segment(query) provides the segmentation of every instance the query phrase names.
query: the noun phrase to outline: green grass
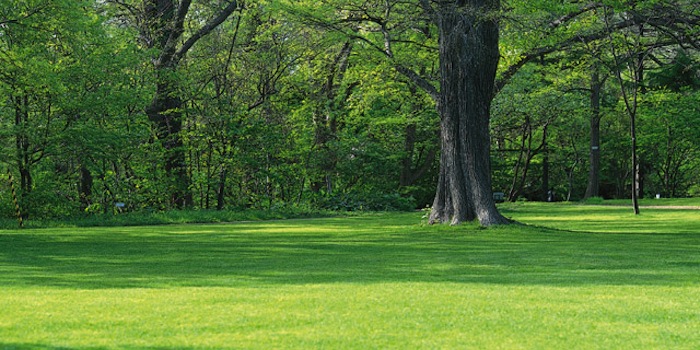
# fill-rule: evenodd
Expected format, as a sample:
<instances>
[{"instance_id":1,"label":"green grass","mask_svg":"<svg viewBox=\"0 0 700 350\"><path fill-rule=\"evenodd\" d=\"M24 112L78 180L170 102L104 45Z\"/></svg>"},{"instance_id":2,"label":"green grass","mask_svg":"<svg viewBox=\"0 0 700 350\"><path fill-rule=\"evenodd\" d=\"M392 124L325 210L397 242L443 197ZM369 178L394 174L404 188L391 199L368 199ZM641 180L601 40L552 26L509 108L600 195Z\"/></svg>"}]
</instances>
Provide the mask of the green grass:
<instances>
[{"instance_id":1,"label":"green grass","mask_svg":"<svg viewBox=\"0 0 700 350\"><path fill-rule=\"evenodd\" d=\"M559 349L698 349L700 343L700 218L697 211L648 209L635 218L627 208L527 203L502 206L506 215L527 224L485 229L472 225L454 227L421 225L421 213L381 214L351 217L228 224L195 224L162 226L40 229L0 232L0 349L161 349L308 348L347 349L388 348Z\"/></svg>"},{"instance_id":2,"label":"green grass","mask_svg":"<svg viewBox=\"0 0 700 350\"><path fill-rule=\"evenodd\" d=\"M33 218L24 221L24 228L94 227L135 226L198 223L213 223L272 220L317 217L329 217L336 216L340 213L322 210L289 207L266 210L256 210L252 209L237 211L199 210L146 211L140 211L108 214L96 213L59 219L43 218ZM17 219L10 217L0 218L0 230L18 227ZM343 213L347 215L352 213Z\"/></svg>"},{"instance_id":3,"label":"green grass","mask_svg":"<svg viewBox=\"0 0 700 350\"><path fill-rule=\"evenodd\" d=\"M645 198L639 199L639 206L681 206L700 207L700 197L695 197L691 198ZM612 199L604 200L597 198L591 201L595 202L599 200L599 203L595 203L593 204L609 205L613 205L618 206L618 205L627 206L631 206L631 199Z\"/></svg>"}]
</instances>

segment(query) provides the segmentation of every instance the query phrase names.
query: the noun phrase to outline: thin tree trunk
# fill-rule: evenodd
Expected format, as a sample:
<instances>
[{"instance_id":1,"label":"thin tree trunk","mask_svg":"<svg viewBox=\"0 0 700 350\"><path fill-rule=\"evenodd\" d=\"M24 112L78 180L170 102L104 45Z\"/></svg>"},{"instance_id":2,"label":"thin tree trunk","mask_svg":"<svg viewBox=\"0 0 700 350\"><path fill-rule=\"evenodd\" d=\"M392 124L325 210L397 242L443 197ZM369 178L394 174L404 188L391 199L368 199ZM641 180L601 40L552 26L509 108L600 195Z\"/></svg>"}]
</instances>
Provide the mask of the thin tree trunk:
<instances>
[{"instance_id":1,"label":"thin tree trunk","mask_svg":"<svg viewBox=\"0 0 700 350\"><path fill-rule=\"evenodd\" d=\"M598 71L595 68L591 76L590 97L591 114L590 123L590 138L589 171L587 188L585 193L584 198L599 197L600 175L600 160L601 156L600 143L600 123L601 119L600 108L600 100L603 81L601 82Z\"/></svg>"},{"instance_id":2,"label":"thin tree trunk","mask_svg":"<svg viewBox=\"0 0 700 350\"><path fill-rule=\"evenodd\" d=\"M16 161L18 166L18 170L20 174L20 188L19 195L21 201L33 190L33 179L31 169L33 164L30 152L30 140L28 135L29 111L29 97L26 93L14 98L15 116L15 126L16 130L15 137L15 141Z\"/></svg>"},{"instance_id":3,"label":"thin tree trunk","mask_svg":"<svg viewBox=\"0 0 700 350\"><path fill-rule=\"evenodd\" d=\"M636 118L638 106L638 96L640 89L640 85L642 81L644 54L642 53L633 54L634 48L627 42L626 53L627 59L632 59L623 63L623 55L619 54L613 41L608 20L609 17L607 13L605 18L609 33L611 51L615 64L615 74L620 86L620 90L627 114L630 120L631 154L632 161L631 174L632 179L631 194L634 214L637 215L640 213L637 194L638 188L638 162L637 149L636 126ZM627 90L625 82L623 78L621 69L625 64L632 79L629 90ZM642 36L643 32L642 26L640 24L638 40Z\"/></svg>"},{"instance_id":4,"label":"thin tree trunk","mask_svg":"<svg viewBox=\"0 0 700 350\"><path fill-rule=\"evenodd\" d=\"M639 215L640 213L638 198L639 182L639 168L637 150L636 125L636 113L630 115L630 133L632 141L632 167L633 171L632 178L633 178L632 195L633 211L635 215Z\"/></svg>"},{"instance_id":5,"label":"thin tree trunk","mask_svg":"<svg viewBox=\"0 0 700 350\"><path fill-rule=\"evenodd\" d=\"M418 126L414 123L409 123L405 128L404 152L405 152L404 158L402 160L402 167L399 182L400 186L408 186L413 182L411 181L412 175L412 160L415 148L416 130Z\"/></svg>"},{"instance_id":6,"label":"thin tree trunk","mask_svg":"<svg viewBox=\"0 0 700 350\"><path fill-rule=\"evenodd\" d=\"M83 211L91 205L92 201L92 197L93 177L89 169L83 164L81 164L80 167L79 193L79 197L81 205L81 209Z\"/></svg>"},{"instance_id":7,"label":"thin tree trunk","mask_svg":"<svg viewBox=\"0 0 700 350\"><path fill-rule=\"evenodd\" d=\"M329 64L327 73L326 80L321 89L319 105L313 116L314 128L314 148L318 154L316 158L315 171L311 183L311 190L316 193L324 189L329 196L333 191L333 185L332 176L337 164L337 156L335 151L330 144L337 137L338 125L338 121L335 112L342 106L336 106L334 101L338 93L346 72L349 67L349 60L353 47L351 42L346 42L342 47L331 64Z\"/></svg>"},{"instance_id":8,"label":"thin tree trunk","mask_svg":"<svg viewBox=\"0 0 700 350\"><path fill-rule=\"evenodd\" d=\"M549 180L550 174L549 165L549 149L546 138L543 138L543 154L542 175L542 179L541 196L542 200L546 201L550 200L554 200L554 198L549 196L550 191L554 192L550 185Z\"/></svg>"},{"instance_id":9,"label":"thin tree trunk","mask_svg":"<svg viewBox=\"0 0 700 350\"><path fill-rule=\"evenodd\" d=\"M219 179L217 191L217 210L223 210L225 203L225 188L226 184L227 172L224 164L224 168L220 170L219 175Z\"/></svg>"}]
</instances>

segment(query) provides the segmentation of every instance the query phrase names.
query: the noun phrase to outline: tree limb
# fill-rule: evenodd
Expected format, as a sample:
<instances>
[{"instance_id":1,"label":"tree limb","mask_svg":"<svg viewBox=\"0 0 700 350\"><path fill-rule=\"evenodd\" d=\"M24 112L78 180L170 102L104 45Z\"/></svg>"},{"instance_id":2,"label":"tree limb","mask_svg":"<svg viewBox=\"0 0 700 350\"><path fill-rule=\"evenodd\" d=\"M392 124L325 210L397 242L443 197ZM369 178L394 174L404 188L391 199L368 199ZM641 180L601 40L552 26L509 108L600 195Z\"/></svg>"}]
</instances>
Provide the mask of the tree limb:
<instances>
[{"instance_id":1,"label":"tree limb","mask_svg":"<svg viewBox=\"0 0 700 350\"><path fill-rule=\"evenodd\" d=\"M238 2L235 0L231 0L227 6L195 33L187 39L180 49L176 52L173 58L173 62L177 63L199 39L205 36L222 23L236 10L238 9Z\"/></svg>"},{"instance_id":2,"label":"tree limb","mask_svg":"<svg viewBox=\"0 0 700 350\"><path fill-rule=\"evenodd\" d=\"M36 14L37 14L50 7L49 4L45 4L42 6L37 6L37 7L30 10L19 18L14 19L10 19L6 18L0 19L0 26L7 24L14 24L18 23L22 20L26 19Z\"/></svg>"},{"instance_id":3,"label":"tree limb","mask_svg":"<svg viewBox=\"0 0 700 350\"><path fill-rule=\"evenodd\" d=\"M169 31L168 37L163 48L159 59L158 64L163 65L176 65L180 58L176 53L176 47L180 38L184 32L184 23L191 4L191 0L182 0L179 5L176 11L173 26Z\"/></svg>"},{"instance_id":4,"label":"tree limb","mask_svg":"<svg viewBox=\"0 0 700 350\"><path fill-rule=\"evenodd\" d=\"M693 28L700 24L700 17L687 13L679 14L676 8L658 7L650 14L633 13L632 17L611 24L607 27L586 35L578 35L553 45L537 47L521 55L517 62L507 68L496 82L495 92L498 93L524 65L546 54L567 49L578 44L585 44L602 39L608 35L608 31L617 31L642 23L650 25L659 31L671 37L679 45L687 44L700 49L700 40L696 37L692 37L684 30L683 26ZM554 29L568 22L589 11L606 7L601 2L590 3L571 13L565 15L549 23L548 27ZM672 45L672 42L667 42L661 45L655 44L657 46Z\"/></svg>"},{"instance_id":5,"label":"tree limb","mask_svg":"<svg viewBox=\"0 0 700 350\"><path fill-rule=\"evenodd\" d=\"M568 39L552 45L539 47L533 49L521 55L517 62L508 67L497 80L495 86L495 93L499 93L502 89L524 65L544 55L567 49L578 44L586 44L604 38L608 33L609 28L605 28L598 31L585 35L574 36ZM611 26L612 29L617 30L629 27L635 24L635 20L623 20Z\"/></svg>"},{"instance_id":6,"label":"tree limb","mask_svg":"<svg viewBox=\"0 0 700 350\"><path fill-rule=\"evenodd\" d=\"M548 24L548 27L553 29L558 27L567 22L574 19L579 16L589 11L603 7L605 5L601 3L590 3L580 8L576 11L572 12L560 17L553 21Z\"/></svg>"},{"instance_id":7,"label":"tree limb","mask_svg":"<svg viewBox=\"0 0 700 350\"><path fill-rule=\"evenodd\" d=\"M400 64L395 64L394 67L398 72L406 77L423 90L437 103L439 104L440 100L440 94L437 88L428 80L421 76L417 73L411 69L404 66Z\"/></svg>"}]
</instances>

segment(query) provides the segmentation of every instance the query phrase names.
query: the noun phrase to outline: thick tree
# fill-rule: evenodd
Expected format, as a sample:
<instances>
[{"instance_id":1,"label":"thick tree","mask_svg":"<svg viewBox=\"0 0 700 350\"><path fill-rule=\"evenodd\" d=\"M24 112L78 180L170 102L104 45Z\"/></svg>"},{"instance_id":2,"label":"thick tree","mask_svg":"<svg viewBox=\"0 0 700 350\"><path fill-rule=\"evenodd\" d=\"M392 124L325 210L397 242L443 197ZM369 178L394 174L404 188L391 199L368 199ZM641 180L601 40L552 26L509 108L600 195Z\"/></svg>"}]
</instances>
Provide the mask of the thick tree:
<instances>
[{"instance_id":1,"label":"thick tree","mask_svg":"<svg viewBox=\"0 0 700 350\"><path fill-rule=\"evenodd\" d=\"M440 94L437 106L441 120L441 140L442 148L438 186L430 218L430 222L449 222L455 224L476 219L484 226L509 223L497 210L492 196L490 156L490 108L494 93L494 86L499 57L498 12L501 6L498 0L486 1L445 1L432 4L422 0L423 7L432 14L437 25L439 33L440 67Z\"/></svg>"},{"instance_id":2,"label":"thick tree","mask_svg":"<svg viewBox=\"0 0 700 350\"><path fill-rule=\"evenodd\" d=\"M297 10L311 23L342 32L381 53L393 64L394 69L412 81L434 99L441 121L441 151L439 179L430 222L448 222L453 224L476 219L484 226L509 222L498 211L492 198L490 156L490 108L492 99L524 65L549 54L605 37L606 31L600 28L583 33L568 31L568 24L588 15L604 5L597 3L583 5L576 3L559 4L544 2L552 14L546 11L533 22L542 23L542 28L532 28L538 38L528 39L527 45L511 54L496 82L496 73L499 63L499 23L505 20L499 1L441 1L419 0L412 2L346 0L333 2L335 10L317 9ZM436 45L439 56L439 72L421 72L406 52L410 50L429 51ZM630 20L615 24L616 28L630 26ZM517 3L519 7L527 8L525 4ZM439 87L435 87L435 80L439 80Z\"/></svg>"},{"instance_id":3,"label":"thick tree","mask_svg":"<svg viewBox=\"0 0 700 350\"><path fill-rule=\"evenodd\" d=\"M532 60L580 42L580 38L576 36L557 37L541 46L536 45L507 63L508 67L495 82L499 61L499 22L504 19L500 1L440 1L420 0L408 2L367 0L363 1L333 1L335 10L325 7L302 10L292 5L294 11L300 12L305 20L322 27L342 32L385 56L395 69L425 91L435 102L441 121L440 145L441 149L439 179L430 219L432 223L442 222L455 224L476 219L484 226L509 223L497 210L492 196L490 156L490 106L495 93L501 89L519 69ZM562 16L545 20L547 35L600 5L573 5L564 10L572 10ZM415 51L428 52L436 46L439 57L438 72L416 69Z\"/></svg>"},{"instance_id":4,"label":"thick tree","mask_svg":"<svg viewBox=\"0 0 700 350\"><path fill-rule=\"evenodd\" d=\"M191 181L187 170L185 149L181 134L183 123L183 101L180 95L177 70L182 60L190 49L203 37L210 33L236 11L242 9L242 4L234 0L224 1L220 8L209 9L205 6L198 11L198 15L210 12L211 16L205 19L199 18L195 22L203 23L199 28L189 31L189 36L184 40L185 27L192 2L191 0L144 0L140 3L131 4L126 1L112 0L117 4L127 10L138 25L141 32L141 39L148 49L156 49L158 53L153 62L156 75L156 89L151 104L146 108L146 112L153 125L157 137L165 148L165 172L171 183L171 205L180 208L192 205L192 196L189 189Z\"/></svg>"},{"instance_id":5,"label":"thick tree","mask_svg":"<svg viewBox=\"0 0 700 350\"><path fill-rule=\"evenodd\" d=\"M367 1L337 5L344 10L335 15L340 19L328 20L308 12L303 17L321 26L345 32L348 36L374 48L388 59L396 70L422 89L434 99L440 118L440 139L441 149L439 179L430 219L430 223L447 223L456 224L477 219L485 226L510 222L497 211L492 195L490 157L490 106L495 93L495 80L499 59L499 37L500 1L436 1L422 0L412 4L388 1ZM422 49L430 48L431 43L419 43L420 40L432 41L436 30L439 49L438 89L424 74L420 74L407 62L405 48L413 44ZM410 36L416 32L420 33L421 39Z\"/></svg>"}]
</instances>

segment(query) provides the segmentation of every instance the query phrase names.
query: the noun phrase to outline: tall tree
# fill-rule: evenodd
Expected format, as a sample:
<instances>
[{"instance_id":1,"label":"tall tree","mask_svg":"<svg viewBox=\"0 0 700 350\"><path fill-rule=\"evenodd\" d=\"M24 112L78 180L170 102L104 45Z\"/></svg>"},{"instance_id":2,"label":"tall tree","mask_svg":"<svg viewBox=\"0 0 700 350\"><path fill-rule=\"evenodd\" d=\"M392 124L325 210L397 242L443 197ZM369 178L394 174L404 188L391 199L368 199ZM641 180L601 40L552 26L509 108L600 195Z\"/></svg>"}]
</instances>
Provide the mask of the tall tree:
<instances>
[{"instance_id":1,"label":"tall tree","mask_svg":"<svg viewBox=\"0 0 700 350\"><path fill-rule=\"evenodd\" d=\"M79 50L89 50L89 44L94 44L88 38L92 33L83 14L80 4L64 1L37 3L31 3L20 1L12 1L0 11L0 93L7 98L8 105L4 111L0 109L0 123L8 132L6 141L13 140L13 152L2 157L2 161L12 162L19 175L19 193L21 202L33 209L41 206L37 203L26 203L37 186L36 176L38 167L47 160L47 155L53 151L54 139L70 120L60 108L67 97L62 94L69 82L67 76L69 71L80 65ZM81 38L71 32L83 30Z\"/></svg>"},{"instance_id":2,"label":"tall tree","mask_svg":"<svg viewBox=\"0 0 700 350\"><path fill-rule=\"evenodd\" d=\"M388 1L369 1L338 3L332 19L324 18L308 9L302 16L314 24L344 32L348 36L372 47L392 63L394 69L412 81L434 99L441 120L440 129L441 156L438 186L429 222L458 224L476 219L485 226L510 222L497 211L492 195L491 182L489 127L490 107L495 91L495 80L499 59L499 36L500 0L478 1L436 1L422 0L411 3ZM438 89L430 79L420 74L406 62L406 47L412 45L424 49L435 43L437 38L440 66L435 75L439 81ZM418 33L422 38L416 38L414 33Z\"/></svg>"},{"instance_id":3,"label":"tall tree","mask_svg":"<svg viewBox=\"0 0 700 350\"><path fill-rule=\"evenodd\" d=\"M311 190L316 193L323 190L329 195L333 192L332 174L336 168L337 156L332 148L331 144L337 137L339 120L337 111L342 108L352 89L351 87L339 100L338 96L341 92L342 83L349 66L349 60L352 50L352 43L348 41L343 44L330 62L323 69L324 80L320 86L313 114L314 136L313 151L316 155L317 163L312 171Z\"/></svg>"},{"instance_id":4,"label":"tall tree","mask_svg":"<svg viewBox=\"0 0 700 350\"><path fill-rule=\"evenodd\" d=\"M592 67L590 83L590 130L589 172L586 193L585 191L584 198L598 197L600 194L600 168L601 164L600 133L601 117L602 119L601 108L601 96L604 84L606 79L601 77L597 67Z\"/></svg>"},{"instance_id":5,"label":"tall tree","mask_svg":"<svg viewBox=\"0 0 700 350\"><path fill-rule=\"evenodd\" d=\"M441 120L441 149L440 176L430 219L431 222L449 222L455 224L476 219L484 226L509 223L496 209L492 194L490 154L490 108L494 93L496 72L500 55L498 20L500 5L498 0L484 1L447 1L431 4L427 1L422 1L422 6L434 17L439 33L440 69L440 93L437 104Z\"/></svg>"},{"instance_id":6,"label":"tall tree","mask_svg":"<svg viewBox=\"0 0 700 350\"><path fill-rule=\"evenodd\" d=\"M187 172L186 155L182 138L183 115L182 111L183 101L180 95L177 70L182 60L191 48L202 38L214 30L237 10L242 10L242 4L235 0L224 1L218 5L202 2L203 7L197 14L210 13L209 18L196 18L191 25L196 27L196 23L202 23L199 27L187 31L189 36L184 38L186 31L185 25L188 21L192 0L144 0L140 3L128 3L127 1L111 0L128 11L140 28L142 41L148 49L157 49L157 56L153 62L156 78L156 88L151 104L146 108L146 112L154 127L156 136L162 143L165 150L165 172L171 183L171 204L179 208L185 207L192 204L192 196L189 189L191 181Z\"/></svg>"}]
</instances>

